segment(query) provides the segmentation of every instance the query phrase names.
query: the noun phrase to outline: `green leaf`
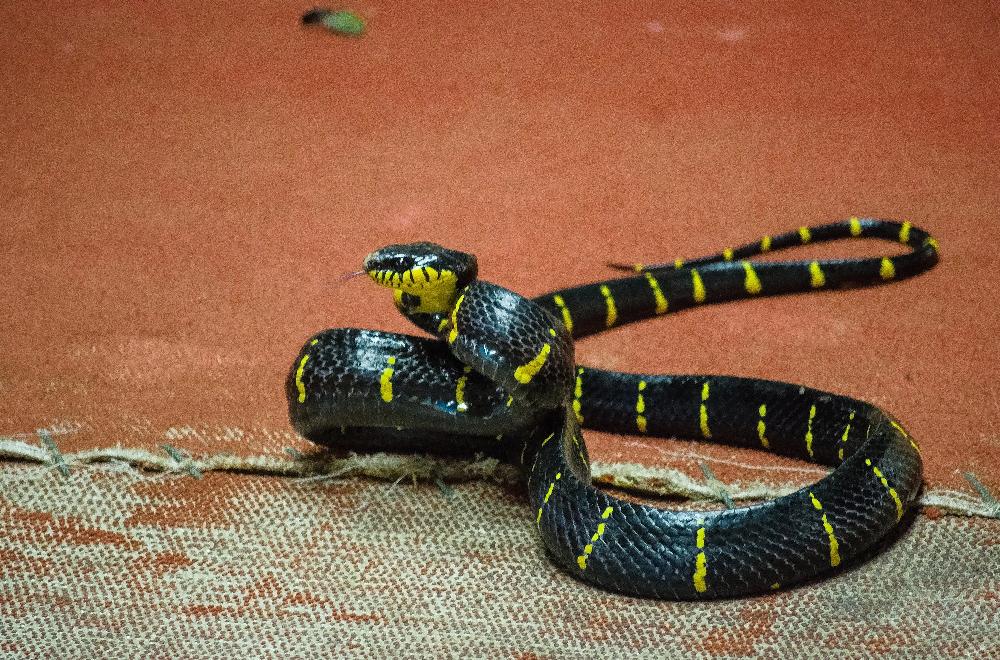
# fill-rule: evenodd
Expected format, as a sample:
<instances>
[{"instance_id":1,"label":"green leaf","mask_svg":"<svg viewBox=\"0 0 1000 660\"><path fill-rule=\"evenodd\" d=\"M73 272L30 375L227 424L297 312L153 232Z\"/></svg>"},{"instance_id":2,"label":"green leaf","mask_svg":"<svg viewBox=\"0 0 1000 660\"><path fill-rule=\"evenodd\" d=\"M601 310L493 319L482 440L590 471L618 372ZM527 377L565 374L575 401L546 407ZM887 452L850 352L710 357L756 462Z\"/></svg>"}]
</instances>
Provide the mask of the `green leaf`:
<instances>
[{"instance_id":1,"label":"green leaf","mask_svg":"<svg viewBox=\"0 0 1000 660\"><path fill-rule=\"evenodd\" d=\"M365 27L365 23L363 19L356 15L348 11L334 11L325 16L322 21L325 26L332 31L337 33L357 36L363 33Z\"/></svg>"}]
</instances>

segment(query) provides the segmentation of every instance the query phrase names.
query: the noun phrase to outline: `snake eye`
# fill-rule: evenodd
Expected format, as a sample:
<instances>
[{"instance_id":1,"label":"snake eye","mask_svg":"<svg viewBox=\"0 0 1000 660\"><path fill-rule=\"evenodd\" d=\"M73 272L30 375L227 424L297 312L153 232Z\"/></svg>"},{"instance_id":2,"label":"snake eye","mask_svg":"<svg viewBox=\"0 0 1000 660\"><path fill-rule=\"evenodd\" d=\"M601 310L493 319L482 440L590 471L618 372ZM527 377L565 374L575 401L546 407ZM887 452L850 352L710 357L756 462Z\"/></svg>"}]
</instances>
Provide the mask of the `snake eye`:
<instances>
[{"instance_id":1,"label":"snake eye","mask_svg":"<svg viewBox=\"0 0 1000 660\"><path fill-rule=\"evenodd\" d=\"M402 292L400 299L400 303L402 307L412 308L419 307L421 300L419 296L406 292Z\"/></svg>"}]
</instances>

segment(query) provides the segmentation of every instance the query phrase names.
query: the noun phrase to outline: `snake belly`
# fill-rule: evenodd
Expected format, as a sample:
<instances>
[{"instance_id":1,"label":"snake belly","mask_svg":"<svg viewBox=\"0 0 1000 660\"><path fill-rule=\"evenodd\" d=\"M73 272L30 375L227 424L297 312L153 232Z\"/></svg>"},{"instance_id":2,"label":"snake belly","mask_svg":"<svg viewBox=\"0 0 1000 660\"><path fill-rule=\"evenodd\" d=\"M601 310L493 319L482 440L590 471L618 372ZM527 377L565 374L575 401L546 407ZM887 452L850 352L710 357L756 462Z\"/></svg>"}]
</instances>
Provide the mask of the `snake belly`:
<instances>
[{"instance_id":1,"label":"snake belly","mask_svg":"<svg viewBox=\"0 0 1000 660\"><path fill-rule=\"evenodd\" d=\"M476 280L464 287L450 311L420 325L440 330L431 338L355 329L324 330L309 340L294 361L286 383L291 423L305 438L330 447L458 453L491 452L524 466L533 518L549 555L569 573L591 584L626 594L680 600L743 596L767 592L822 575L865 553L899 524L919 493L922 467L918 446L899 422L881 409L857 399L782 382L711 375L649 375L607 371L574 364L573 339L693 306L743 298L884 283L922 273L938 262L937 242L912 224L853 217L847 221L800 229L690 261L647 267L635 265L633 275L556 291L528 300L496 285ZM667 510L618 498L593 486L581 426L616 433L693 439L759 449L830 466L833 470L817 483L770 501L720 510ZM872 258L774 262L749 259L769 251L840 238L876 238L894 241L911 248L903 255Z\"/></svg>"}]
</instances>

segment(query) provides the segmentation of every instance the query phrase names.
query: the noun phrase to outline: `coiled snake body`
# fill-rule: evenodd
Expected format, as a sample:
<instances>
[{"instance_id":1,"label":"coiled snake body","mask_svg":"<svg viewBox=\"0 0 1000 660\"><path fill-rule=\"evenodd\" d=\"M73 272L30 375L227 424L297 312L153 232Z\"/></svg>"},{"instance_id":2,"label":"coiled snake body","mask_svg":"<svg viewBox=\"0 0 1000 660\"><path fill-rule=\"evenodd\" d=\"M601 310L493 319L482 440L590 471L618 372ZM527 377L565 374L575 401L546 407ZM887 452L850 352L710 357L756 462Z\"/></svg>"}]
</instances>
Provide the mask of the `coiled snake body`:
<instances>
[{"instance_id":1,"label":"coiled snake body","mask_svg":"<svg viewBox=\"0 0 1000 660\"><path fill-rule=\"evenodd\" d=\"M486 451L502 454L525 467L533 518L546 548L559 565L585 581L622 593L671 599L731 597L766 592L819 575L862 553L893 529L916 498L922 480L918 446L898 422L882 410L863 401L787 383L710 375L644 375L604 371L574 364L572 339L698 304L742 298L873 284L909 277L930 268L938 259L937 243L927 233L908 223L852 218L848 221L800 229L697 260L652 267L636 266L634 275L549 293L531 300L477 278L475 257L427 243L390 246L368 255L364 269L378 285L393 289L398 309L435 339L356 329L330 329L310 338L296 358L286 381L290 415L295 430L310 440L336 448L348 440L367 449L417 449L448 453ZM761 449L834 467L817 483L775 500L722 510L692 511L666 510L614 497L592 486L581 426L619 433L698 439ZM750 261L749 257L786 247L850 237L872 237L897 241L912 249L892 257L786 262Z\"/></svg>"}]
</instances>

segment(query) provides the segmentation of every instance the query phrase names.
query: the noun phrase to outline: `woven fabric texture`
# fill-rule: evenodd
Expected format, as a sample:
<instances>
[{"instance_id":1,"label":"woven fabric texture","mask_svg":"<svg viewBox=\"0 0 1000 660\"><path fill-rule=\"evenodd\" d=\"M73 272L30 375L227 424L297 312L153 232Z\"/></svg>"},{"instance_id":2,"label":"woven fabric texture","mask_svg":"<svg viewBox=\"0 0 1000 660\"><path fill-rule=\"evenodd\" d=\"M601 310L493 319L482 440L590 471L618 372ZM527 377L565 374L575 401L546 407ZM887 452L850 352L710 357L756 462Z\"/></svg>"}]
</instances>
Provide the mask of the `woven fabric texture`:
<instances>
[{"instance_id":1,"label":"woven fabric texture","mask_svg":"<svg viewBox=\"0 0 1000 660\"><path fill-rule=\"evenodd\" d=\"M519 491L474 483L447 489L409 483L329 482L228 475L147 478L127 469L75 470L67 480L48 468L10 469L3 477L0 549L0 651L17 655L96 655L104 657L372 656L529 658L534 657L818 657L988 657L1000 653L1000 522L947 517L935 521L922 518L882 554L831 579L762 598L704 603L676 603L628 598L597 591L558 570L544 555Z\"/></svg>"}]
</instances>

